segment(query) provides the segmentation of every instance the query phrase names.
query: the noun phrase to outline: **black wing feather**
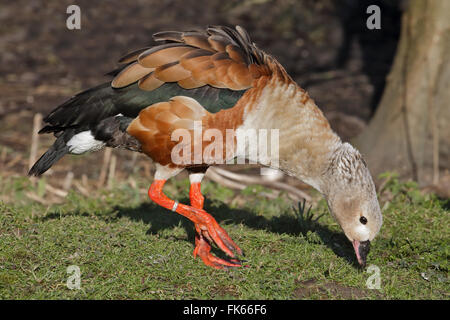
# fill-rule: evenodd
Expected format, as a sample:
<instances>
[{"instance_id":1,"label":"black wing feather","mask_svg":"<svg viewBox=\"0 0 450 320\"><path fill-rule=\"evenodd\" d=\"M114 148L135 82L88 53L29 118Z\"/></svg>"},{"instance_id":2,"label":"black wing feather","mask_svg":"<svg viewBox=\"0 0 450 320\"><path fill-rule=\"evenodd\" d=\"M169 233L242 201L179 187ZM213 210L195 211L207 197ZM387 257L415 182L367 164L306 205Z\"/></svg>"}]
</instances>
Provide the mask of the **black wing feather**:
<instances>
[{"instance_id":1,"label":"black wing feather","mask_svg":"<svg viewBox=\"0 0 450 320\"><path fill-rule=\"evenodd\" d=\"M87 90L76 95L52 111L44 120L48 125L41 130L40 133L58 132L67 128L76 128L83 127L88 129L94 127L104 119L121 114L126 117L133 118L137 117L140 111L153 104L166 101L175 96L187 96L195 99L211 113L215 113L223 109L232 108L245 92L247 90L236 91L225 89L220 89L209 86L205 86L194 89L183 89L175 83L166 83L162 86L152 91L145 91L140 89L136 83L124 88L116 89L112 88L109 82Z\"/></svg>"}]
</instances>

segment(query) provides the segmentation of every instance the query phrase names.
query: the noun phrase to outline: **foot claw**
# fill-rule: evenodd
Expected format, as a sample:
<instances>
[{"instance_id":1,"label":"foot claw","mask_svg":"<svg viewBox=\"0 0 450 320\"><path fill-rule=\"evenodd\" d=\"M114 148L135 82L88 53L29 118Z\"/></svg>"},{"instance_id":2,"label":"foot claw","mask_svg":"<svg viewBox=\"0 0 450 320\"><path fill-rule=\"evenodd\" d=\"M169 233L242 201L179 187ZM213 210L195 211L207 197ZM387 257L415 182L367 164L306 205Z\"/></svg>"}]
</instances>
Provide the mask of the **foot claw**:
<instances>
[{"instance_id":1,"label":"foot claw","mask_svg":"<svg viewBox=\"0 0 450 320\"><path fill-rule=\"evenodd\" d=\"M225 230L213 219L212 221L207 221L209 222L204 224L198 223L196 226L198 233L202 235L211 242L213 242L223 251L230 257L235 257L235 255L242 255L242 251L234 242L229 236Z\"/></svg>"},{"instance_id":2,"label":"foot claw","mask_svg":"<svg viewBox=\"0 0 450 320\"><path fill-rule=\"evenodd\" d=\"M233 259L227 260L216 257L210 253L211 246L204 237L200 235L196 237L196 246L194 250L194 257L199 256L206 265L218 269L230 268L235 267L241 267L242 265L241 261L237 259Z\"/></svg>"}]
</instances>

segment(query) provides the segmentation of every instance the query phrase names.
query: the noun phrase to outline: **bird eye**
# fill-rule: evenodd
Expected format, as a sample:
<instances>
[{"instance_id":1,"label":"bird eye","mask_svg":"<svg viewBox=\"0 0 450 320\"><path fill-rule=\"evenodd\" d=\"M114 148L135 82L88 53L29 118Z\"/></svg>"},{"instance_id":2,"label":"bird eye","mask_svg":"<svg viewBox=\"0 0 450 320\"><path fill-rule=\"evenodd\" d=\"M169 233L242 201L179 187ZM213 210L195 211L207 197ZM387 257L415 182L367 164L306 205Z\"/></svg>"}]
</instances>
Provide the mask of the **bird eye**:
<instances>
[{"instance_id":1,"label":"bird eye","mask_svg":"<svg viewBox=\"0 0 450 320\"><path fill-rule=\"evenodd\" d=\"M365 225L368 221L367 222L367 217L366 219L363 215L361 218L360 216L360 222Z\"/></svg>"}]
</instances>

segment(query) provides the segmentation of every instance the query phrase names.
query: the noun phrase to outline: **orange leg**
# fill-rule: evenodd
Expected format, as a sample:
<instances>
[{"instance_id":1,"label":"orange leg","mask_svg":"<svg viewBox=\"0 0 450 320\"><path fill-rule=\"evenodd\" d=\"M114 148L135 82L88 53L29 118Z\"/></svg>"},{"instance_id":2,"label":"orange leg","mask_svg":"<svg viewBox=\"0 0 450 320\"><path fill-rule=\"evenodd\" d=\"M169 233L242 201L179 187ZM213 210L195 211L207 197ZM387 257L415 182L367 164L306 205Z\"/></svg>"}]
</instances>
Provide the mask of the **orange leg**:
<instances>
[{"instance_id":1,"label":"orange leg","mask_svg":"<svg viewBox=\"0 0 450 320\"><path fill-rule=\"evenodd\" d=\"M176 201L169 199L162 191L164 185L167 180L155 180L150 187L148 193L149 197L155 202L163 207L181 214L195 223L197 232L200 236L198 242L196 239L196 248L194 251L194 255L199 255L205 263L206 263L203 257L209 255L208 247L206 245L210 246L202 236L203 235L209 240L215 242L219 248L231 257L235 257L235 253L241 255L242 251L233 241L226 232L216 221L213 217L201 208L180 204ZM192 192L195 206L203 206L203 195L199 194L200 186L196 186ZM211 263L207 264L215 267L219 267L216 259L223 260L213 256L214 259L210 259Z\"/></svg>"},{"instance_id":2,"label":"orange leg","mask_svg":"<svg viewBox=\"0 0 450 320\"><path fill-rule=\"evenodd\" d=\"M241 265L240 261L236 259L232 259L229 261L215 257L210 253L211 249L211 246L208 241L209 236L207 233L203 234L200 226L197 224L195 225L196 231L195 244L196 246L193 253L194 257L199 256L206 265L213 267L217 269L221 269L225 267L240 267ZM202 183L198 182L191 183L189 195L190 197L191 206L198 209L203 209L204 199L203 195L201 193L201 184Z\"/></svg>"},{"instance_id":3,"label":"orange leg","mask_svg":"<svg viewBox=\"0 0 450 320\"><path fill-rule=\"evenodd\" d=\"M204 198L201 192L201 183L199 182L192 182L190 185L190 190L189 194L190 200L192 206L199 209L203 209L204 202Z\"/></svg>"}]
</instances>

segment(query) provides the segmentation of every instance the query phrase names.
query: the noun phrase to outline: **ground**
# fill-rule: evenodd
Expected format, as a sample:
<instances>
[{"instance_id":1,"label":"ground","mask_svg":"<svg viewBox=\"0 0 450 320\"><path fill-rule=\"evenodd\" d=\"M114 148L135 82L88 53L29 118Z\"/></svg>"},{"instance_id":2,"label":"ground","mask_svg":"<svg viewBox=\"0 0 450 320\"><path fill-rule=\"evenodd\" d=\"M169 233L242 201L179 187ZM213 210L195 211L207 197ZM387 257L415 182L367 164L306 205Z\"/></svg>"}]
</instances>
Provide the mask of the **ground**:
<instances>
[{"instance_id":1,"label":"ground","mask_svg":"<svg viewBox=\"0 0 450 320\"><path fill-rule=\"evenodd\" d=\"M145 180L118 184L109 189L101 189L87 197L71 191L62 204L42 205L26 197L27 193L37 191L39 197L46 198L45 178L34 186L28 179L21 177L0 178L1 194L4 201L0 206L0 298L7 299L351 299L448 299L449 202L421 193L413 183L400 184L393 175L387 175L380 197L384 211L384 225L372 248L367 262L376 269L363 270L358 267L351 245L329 214L326 205L319 195L314 195L314 207L309 214L299 209L285 196L272 201L260 195L263 190L259 187L250 187L242 193L237 193L211 182L203 184L203 191L207 196L206 209L211 212L245 252L246 267L228 270L214 270L193 257L194 228L189 221L150 202L145 193ZM188 180L168 182L166 193L184 202L188 200ZM79 266L81 274L81 289L68 290L67 283L72 274L66 270L71 265ZM376 272L379 267L380 289L368 289Z\"/></svg>"}]
</instances>

